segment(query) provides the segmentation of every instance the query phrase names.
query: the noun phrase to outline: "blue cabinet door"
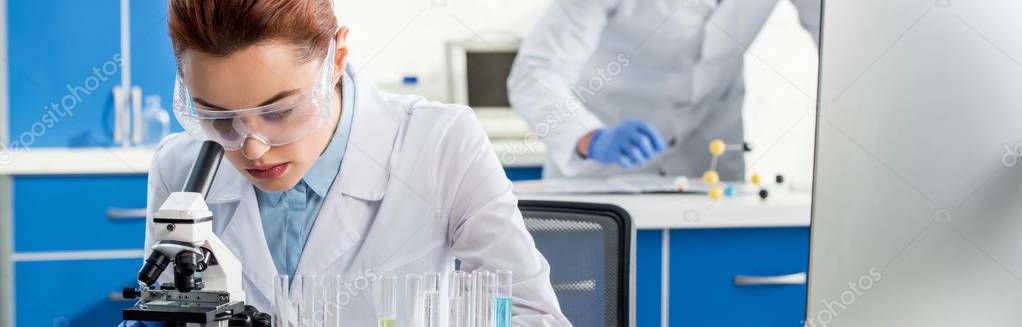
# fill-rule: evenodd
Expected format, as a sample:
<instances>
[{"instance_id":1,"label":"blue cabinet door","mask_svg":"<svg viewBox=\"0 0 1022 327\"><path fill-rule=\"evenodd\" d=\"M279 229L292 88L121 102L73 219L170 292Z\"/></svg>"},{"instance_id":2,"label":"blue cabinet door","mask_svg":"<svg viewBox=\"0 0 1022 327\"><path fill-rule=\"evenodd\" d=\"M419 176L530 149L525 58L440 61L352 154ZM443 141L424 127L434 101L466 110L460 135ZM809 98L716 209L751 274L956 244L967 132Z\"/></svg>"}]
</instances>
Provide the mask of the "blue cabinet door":
<instances>
[{"instance_id":1,"label":"blue cabinet door","mask_svg":"<svg viewBox=\"0 0 1022 327\"><path fill-rule=\"evenodd\" d=\"M737 275L770 276L807 272L808 260L809 228L756 228L742 229L672 230L670 236L670 326L804 326L806 285L764 286L736 286L733 279Z\"/></svg>"},{"instance_id":2,"label":"blue cabinet door","mask_svg":"<svg viewBox=\"0 0 1022 327\"><path fill-rule=\"evenodd\" d=\"M134 278L143 261L138 259L81 260L59 261L17 262L14 266L15 281L14 292L15 326L94 327L107 327L116 326L121 320L120 310L133 304L133 302L111 298L111 294L118 294L122 288L138 286Z\"/></svg>"},{"instance_id":3,"label":"blue cabinet door","mask_svg":"<svg viewBox=\"0 0 1022 327\"><path fill-rule=\"evenodd\" d=\"M109 217L110 209L138 209L146 207L146 193L147 177L143 175L91 175L87 176L18 176L13 179L14 202L13 207L14 252L18 253L48 251L116 250L140 249L144 248L144 236L145 222L144 217L130 217L119 219Z\"/></svg>"},{"instance_id":4,"label":"blue cabinet door","mask_svg":"<svg viewBox=\"0 0 1022 327\"><path fill-rule=\"evenodd\" d=\"M661 326L662 298L662 250L663 232L659 230L639 230L636 234L637 239L635 243L636 251L635 294L636 298L635 303L636 326Z\"/></svg>"},{"instance_id":5,"label":"blue cabinet door","mask_svg":"<svg viewBox=\"0 0 1022 327\"><path fill-rule=\"evenodd\" d=\"M120 24L119 1L44 0L9 0L7 4L8 41L9 103L10 147L15 150L37 147L110 145L112 137L113 87L121 83Z\"/></svg>"}]
</instances>

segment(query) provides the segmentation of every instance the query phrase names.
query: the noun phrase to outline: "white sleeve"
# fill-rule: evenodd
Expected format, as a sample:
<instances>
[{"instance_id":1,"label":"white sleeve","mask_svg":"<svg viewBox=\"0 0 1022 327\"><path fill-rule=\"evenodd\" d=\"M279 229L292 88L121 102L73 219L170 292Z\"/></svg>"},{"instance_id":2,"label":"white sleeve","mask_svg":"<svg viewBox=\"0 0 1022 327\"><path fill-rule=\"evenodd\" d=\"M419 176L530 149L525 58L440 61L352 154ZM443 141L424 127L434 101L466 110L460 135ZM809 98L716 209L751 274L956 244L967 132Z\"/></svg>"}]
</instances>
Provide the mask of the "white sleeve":
<instances>
[{"instance_id":1,"label":"white sleeve","mask_svg":"<svg viewBox=\"0 0 1022 327\"><path fill-rule=\"evenodd\" d=\"M508 96L512 108L524 117L536 135L542 139L547 147L548 163L554 164L559 171L568 176L578 174L582 160L577 154L576 147L578 140L591 131L603 127L603 123L587 109L572 91L570 84L578 79L581 69L596 49L608 18L620 0L554 0L550 6L545 16L540 20L520 47L508 80Z\"/></svg>"},{"instance_id":2,"label":"white sleeve","mask_svg":"<svg viewBox=\"0 0 1022 327\"><path fill-rule=\"evenodd\" d=\"M550 281L550 265L537 249L530 233L526 230L522 216L517 207L517 200L511 191L511 186L485 133L476 121L474 115L467 109L457 115L443 137L437 153L439 175L436 193L449 211L448 233L454 255L462 261L462 270L485 269L489 271L511 270L513 274L513 291L512 324L518 326L571 326L561 311Z\"/></svg>"},{"instance_id":3,"label":"white sleeve","mask_svg":"<svg viewBox=\"0 0 1022 327\"><path fill-rule=\"evenodd\" d=\"M155 241L155 233L153 229L153 222L154 214L160 206L172 192L164 179L160 158L167 157L165 153L171 147L165 146L183 135L181 134L174 134L165 138L155 149L148 173L147 188L146 221L145 242L144 255L143 259L148 258L152 250L151 249ZM172 274L168 271L164 271L159 280L160 283L172 281Z\"/></svg>"},{"instance_id":4,"label":"white sleeve","mask_svg":"<svg viewBox=\"0 0 1022 327\"><path fill-rule=\"evenodd\" d=\"M816 45L819 48L821 19L821 0L791 0L798 10L800 22L804 29L811 34Z\"/></svg>"}]
</instances>

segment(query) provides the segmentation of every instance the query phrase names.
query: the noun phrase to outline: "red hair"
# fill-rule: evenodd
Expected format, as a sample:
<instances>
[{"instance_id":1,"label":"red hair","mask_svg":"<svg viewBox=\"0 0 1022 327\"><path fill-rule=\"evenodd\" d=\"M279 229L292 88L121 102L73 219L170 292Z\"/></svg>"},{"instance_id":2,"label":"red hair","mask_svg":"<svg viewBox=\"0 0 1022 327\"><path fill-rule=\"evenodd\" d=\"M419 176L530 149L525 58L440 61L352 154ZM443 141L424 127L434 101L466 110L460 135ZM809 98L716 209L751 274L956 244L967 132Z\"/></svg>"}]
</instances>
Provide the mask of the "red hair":
<instances>
[{"instance_id":1,"label":"red hair","mask_svg":"<svg viewBox=\"0 0 1022 327\"><path fill-rule=\"evenodd\" d=\"M170 37L173 43L175 55L179 60L184 50L193 50L220 57L226 57L237 51L265 42L280 41L294 45L302 62L324 57L327 52L330 40L334 37L338 27L331 0L170 0L168 19Z\"/></svg>"}]
</instances>

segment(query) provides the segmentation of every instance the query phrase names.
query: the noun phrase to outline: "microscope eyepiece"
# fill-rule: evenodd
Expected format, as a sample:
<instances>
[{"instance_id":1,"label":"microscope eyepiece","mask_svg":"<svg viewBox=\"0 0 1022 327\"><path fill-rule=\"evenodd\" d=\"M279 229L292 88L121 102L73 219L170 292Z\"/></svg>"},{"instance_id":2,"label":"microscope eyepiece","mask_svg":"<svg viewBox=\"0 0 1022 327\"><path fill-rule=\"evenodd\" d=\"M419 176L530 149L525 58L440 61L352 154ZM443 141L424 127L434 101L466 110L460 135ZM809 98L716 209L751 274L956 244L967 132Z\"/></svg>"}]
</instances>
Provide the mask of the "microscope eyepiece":
<instances>
[{"instance_id":1,"label":"microscope eyepiece","mask_svg":"<svg viewBox=\"0 0 1022 327\"><path fill-rule=\"evenodd\" d=\"M145 263L138 273L138 281L149 287L155 285L159 277L163 272L171 261L169 257L158 251L153 251L145 261Z\"/></svg>"}]
</instances>

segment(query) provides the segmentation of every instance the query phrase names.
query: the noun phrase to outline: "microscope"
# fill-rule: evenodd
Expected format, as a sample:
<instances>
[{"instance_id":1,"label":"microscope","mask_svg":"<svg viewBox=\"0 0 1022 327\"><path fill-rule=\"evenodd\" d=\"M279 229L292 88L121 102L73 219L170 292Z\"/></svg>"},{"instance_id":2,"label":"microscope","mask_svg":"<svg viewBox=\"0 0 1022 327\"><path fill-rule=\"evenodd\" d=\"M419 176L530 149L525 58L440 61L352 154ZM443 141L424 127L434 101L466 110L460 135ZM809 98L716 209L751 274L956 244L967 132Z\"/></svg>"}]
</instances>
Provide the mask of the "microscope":
<instances>
[{"instance_id":1,"label":"microscope","mask_svg":"<svg viewBox=\"0 0 1022 327\"><path fill-rule=\"evenodd\" d=\"M170 327L215 326L270 326L270 316L259 312L254 307L244 305L245 293L242 287L242 265L224 243L212 232L212 215L204 199L222 159L223 148L215 142L204 141L182 191L172 193L154 214L153 223L156 238L151 253L138 273L139 288L126 288L123 292L126 299L138 299L137 304L122 311L122 320L165 322ZM158 279L169 266L173 271L173 282L159 284Z\"/></svg>"}]
</instances>

